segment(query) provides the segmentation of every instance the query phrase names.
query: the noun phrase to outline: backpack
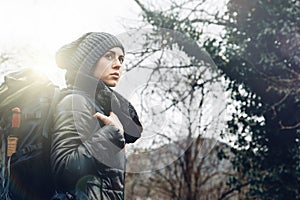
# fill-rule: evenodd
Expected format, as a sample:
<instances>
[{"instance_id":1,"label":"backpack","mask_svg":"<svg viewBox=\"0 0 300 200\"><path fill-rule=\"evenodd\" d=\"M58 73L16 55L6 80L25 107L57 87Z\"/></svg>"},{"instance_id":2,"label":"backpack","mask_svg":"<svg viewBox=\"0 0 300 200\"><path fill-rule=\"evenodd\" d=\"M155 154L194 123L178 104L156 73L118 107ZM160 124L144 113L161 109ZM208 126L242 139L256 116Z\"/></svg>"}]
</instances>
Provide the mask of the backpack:
<instances>
[{"instance_id":1,"label":"backpack","mask_svg":"<svg viewBox=\"0 0 300 200\"><path fill-rule=\"evenodd\" d=\"M28 199L32 200L39 199L50 199L53 194L54 189L51 176L50 153L50 140L48 137L52 119L53 111L58 101L60 94L59 88L52 83L47 77L28 68L6 75L4 81L0 87L0 120L1 126L0 130L1 144L1 174L0 199Z\"/></svg>"}]
</instances>

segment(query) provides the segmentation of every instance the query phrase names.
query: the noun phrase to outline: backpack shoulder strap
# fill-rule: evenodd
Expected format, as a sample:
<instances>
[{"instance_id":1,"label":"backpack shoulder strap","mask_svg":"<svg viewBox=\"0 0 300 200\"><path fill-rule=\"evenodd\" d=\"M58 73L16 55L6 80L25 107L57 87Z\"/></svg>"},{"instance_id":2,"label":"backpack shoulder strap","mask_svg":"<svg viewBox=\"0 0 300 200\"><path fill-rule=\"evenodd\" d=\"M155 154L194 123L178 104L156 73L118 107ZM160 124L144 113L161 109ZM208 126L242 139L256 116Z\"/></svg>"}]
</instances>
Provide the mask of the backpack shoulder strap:
<instances>
[{"instance_id":1,"label":"backpack shoulder strap","mask_svg":"<svg viewBox=\"0 0 300 200\"><path fill-rule=\"evenodd\" d=\"M54 112L55 107L57 104L59 100L60 96L60 89L57 87L54 88L54 93L53 98L50 105L48 114L46 118L44 120L43 127L43 131L42 133L43 137L48 138L48 132L50 128L50 125L52 121L52 116Z\"/></svg>"}]
</instances>

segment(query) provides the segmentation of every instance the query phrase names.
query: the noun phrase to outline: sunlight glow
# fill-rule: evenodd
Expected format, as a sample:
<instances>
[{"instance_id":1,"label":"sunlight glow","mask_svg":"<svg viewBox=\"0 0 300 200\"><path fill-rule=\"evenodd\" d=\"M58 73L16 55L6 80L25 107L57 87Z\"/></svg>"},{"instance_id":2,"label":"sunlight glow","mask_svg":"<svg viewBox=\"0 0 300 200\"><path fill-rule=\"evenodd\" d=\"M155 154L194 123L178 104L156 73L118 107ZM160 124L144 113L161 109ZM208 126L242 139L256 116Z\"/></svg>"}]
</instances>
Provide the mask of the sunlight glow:
<instances>
[{"instance_id":1,"label":"sunlight glow","mask_svg":"<svg viewBox=\"0 0 300 200\"><path fill-rule=\"evenodd\" d=\"M55 62L54 55L52 55L45 53L40 52L35 54L29 54L32 56L27 56L24 60L25 65L33 69L33 70L43 74L47 76L52 82L60 87L65 87L64 75L65 71L57 67Z\"/></svg>"}]
</instances>

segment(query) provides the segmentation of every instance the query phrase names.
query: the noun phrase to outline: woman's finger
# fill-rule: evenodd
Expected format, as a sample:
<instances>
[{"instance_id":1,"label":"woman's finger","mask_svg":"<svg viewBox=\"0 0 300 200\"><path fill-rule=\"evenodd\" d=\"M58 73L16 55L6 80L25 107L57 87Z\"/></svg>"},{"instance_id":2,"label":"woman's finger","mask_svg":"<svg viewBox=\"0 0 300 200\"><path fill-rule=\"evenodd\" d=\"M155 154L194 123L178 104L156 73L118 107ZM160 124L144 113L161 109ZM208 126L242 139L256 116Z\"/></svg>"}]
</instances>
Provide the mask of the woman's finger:
<instances>
[{"instance_id":1,"label":"woman's finger","mask_svg":"<svg viewBox=\"0 0 300 200\"><path fill-rule=\"evenodd\" d=\"M122 124L119 119L117 115L112 112L110 112L109 115L109 117L113 122L118 129L119 127L119 129L123 135L124 132L124 129Z\"/></svg>"},{"instance_id":2,"label":"woman's finger","mask_svg":"<svg viewBox=\"0 0 300 200\"><path fill-rule=\"evenodd\" d=\"M108 117L98 112L94 114L93 117L95 117L99 119L105 124L114 124L112 120Z\"/></svg>"},{"instance_id":3,"label":"woman's finger","mask_svg":"<svg viewBox=\"0 0 300 200\"><path fill-rule=\"evenodd\" d=\"M118 115L116 115L112 112L109 113L109 116L104 115L98 112L96 113L92 116L99 119L106 125L113 125L117 127L123 135L124 132L124 129L122 124L117 116Z\"/></svg>"}]
</instances>

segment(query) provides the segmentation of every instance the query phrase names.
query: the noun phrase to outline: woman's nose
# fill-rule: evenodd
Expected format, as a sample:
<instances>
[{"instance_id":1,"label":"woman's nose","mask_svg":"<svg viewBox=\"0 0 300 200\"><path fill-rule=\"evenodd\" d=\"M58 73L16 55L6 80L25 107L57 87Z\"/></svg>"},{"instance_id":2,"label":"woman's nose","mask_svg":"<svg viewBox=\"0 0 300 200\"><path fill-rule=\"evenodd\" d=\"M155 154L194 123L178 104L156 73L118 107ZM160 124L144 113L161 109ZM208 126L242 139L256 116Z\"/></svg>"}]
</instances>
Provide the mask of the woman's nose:
<instances>
[{"instance_id":1,"label":"woman's nose","mask_svg":"<svg viewBox=\"0 0 300 200\"><path fill-rule=\"evenodd\" d=\"M120 69L122 66L122 64L119 59L115 59L113 63L113 68L118 69Z\"/></svg>"}]
</instances>

